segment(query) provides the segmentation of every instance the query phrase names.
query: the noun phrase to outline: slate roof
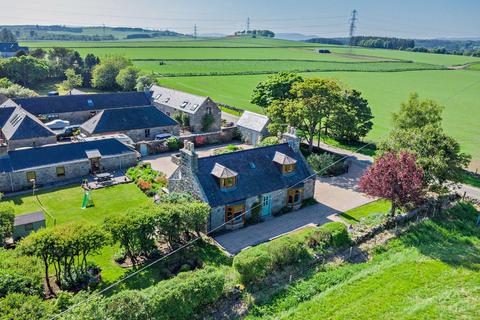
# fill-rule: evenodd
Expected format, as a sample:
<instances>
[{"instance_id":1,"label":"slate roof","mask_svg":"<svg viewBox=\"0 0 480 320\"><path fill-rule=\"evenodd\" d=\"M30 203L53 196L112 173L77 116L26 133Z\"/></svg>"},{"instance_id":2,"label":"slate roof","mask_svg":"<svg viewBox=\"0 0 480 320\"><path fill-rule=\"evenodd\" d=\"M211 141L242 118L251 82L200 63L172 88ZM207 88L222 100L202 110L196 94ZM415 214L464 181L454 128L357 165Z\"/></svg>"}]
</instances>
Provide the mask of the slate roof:
<instances>
[{"instance_id":1,"label":"slate roof","mask_svg":"<svg viewBox=\"0 0 480 320\"><path fill-rule=\"evenodd\" d=\"M267 125L268 125L270 121L268 117L267 116L255 113L254 112L244 111L242 115L237 122L237 127L242 127L258 132L262 132L267 129Z\"/></svg>"},{"instance_id":2,"label":"slate roof","mask_svg":"<svg viewBox=\"0 0 480 320\"><path fill-rule=\"evenodd\" d=\"M15 42L12 43L8 42L0 42L0 52L16 52L20 50L28 50L28 47L20 46Z\"/></svg>"},{"instance_id":3,"label":"slate roof","mask_svg":"<svg viewBox=\"0 0 480 320\"><path fill-rule=\"evenodd\" d=\"M18 226L36 222L45 221L45 216L43 212L41 211L40 211L32 213L19 215L15 216L14 222L14 226Z\"/></svg>"},{"instance_id":4,"label":"slate roof","mask_svg":"<svg viewBox=\"0 0 480 320\"><path fill-rule=\"evenodd\" d=\"M152 93L153 102L163 105L176 109L180 111L192 114L196 113L200 108L209 98L207 97L195 95L188 93L168 88L162 87L157 85L153 85L149 88Z\"/></svg>"},{"instance_id":5,"label":"slate roof","mask_svg":"<svg viewBox=\"0 0 480 320\"><path fill-rule=\"evenodd\" d=\"M0 158L0 172L9 172L23 170L40 166L53 165L61 163L88 159L86 151L98 149L102 157L118 155L128 153L134 153L134 151L116 139L105 139L103 140L89 141L83 142L58 144L32 148L19 149L8 152L7 156Z\"/></svg>"},{"instance_id":6,"label":"slate roof","mask_svg":"<svg viewBox=\"0 0 480 320\"><path fill-rule=\"evenodd\" d=\"M151 105L151 94L143 92L120 92L116 93L84 94L77 94L58 96L47 96L12 99L20 106L27 111L35 115L74 112L94 110L99 110L130 107Z\"/></svg>"},{"instance_id":7,"label":"slate roof","mask_svg":"<svg viewBox=\"0 0 480 320\"><path fill-rule=\"evenodd\" d=\"M262 147L219 155L200 158L198 160L198 170L196 174L200 184L207 198L209 205L213 207L234 203L250 197L271 192L290 187L295 185L299 186L302 181L312 175L313 173L303 159L300 154L296 153L287 143ZM236 188L230 191L222 191L219 186L217 180L211 173L217 163L232 170L238 172ZM280 152L298 161L294 173L287 175L283 175L278 167L273 163L273 159L276 152Z\"/></svg>"},{"instance_id":8,"label":"slate roof","mask_svg":"<svg viewBox=\"0 0 480 320\"><path fill-rule=\"evenodd\" d=\"M47 127L39 120L34 116L19 107L5 107L0 109L0 123L3 134L7 140L12 140L29 139L43 137L54 137L55 133Z\"/></svg>"},{"instance_id":9,"label":"slate roof","mask_svg":"<svg viewBox=\"0 0 480 320\"><path fill-rule=\"evenodd\" d=\"M143 107L136 107L104 110L99 113L84 123L81 128L91 134L114 132L138 129L153 128L167 126L177 125L178 123L164 113L153 106L145 106Z\"/></svg>"}]
</instances>

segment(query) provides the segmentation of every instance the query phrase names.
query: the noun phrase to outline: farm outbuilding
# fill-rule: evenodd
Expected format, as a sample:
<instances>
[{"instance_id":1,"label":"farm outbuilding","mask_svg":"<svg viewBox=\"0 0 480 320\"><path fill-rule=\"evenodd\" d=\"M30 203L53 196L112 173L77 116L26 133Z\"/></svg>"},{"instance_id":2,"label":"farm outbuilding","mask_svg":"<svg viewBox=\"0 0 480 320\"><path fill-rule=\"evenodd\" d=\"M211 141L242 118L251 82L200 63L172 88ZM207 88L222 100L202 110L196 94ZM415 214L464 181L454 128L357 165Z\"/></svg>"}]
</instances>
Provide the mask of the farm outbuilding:
<instances>
[{"instance_id":1,"label":"farm outbuilding","mask_svg":"<svg viewBox=\"0 0 480 320\"><path fill-rule=\"evenodd\" d=\"M237 123L237 127L242 135L242 140L246 143L256 146L264 137L268 136L268 124L270 123L270 119L267 116L259 114L253 112L245 111L240 118Z\"/></svg>"},{"instance_id":2,"label":"farm outbuilding","mask_svg":"<svg viewBox=\"0 0 480 320\"><path fill-rule=\"evenodd\" d=\"M45 214L41 211L32 213L15 216L14 225L13 236L14 240L18 240L27 236L32 232L46 227Z\"/></svg>"}]
</instances>

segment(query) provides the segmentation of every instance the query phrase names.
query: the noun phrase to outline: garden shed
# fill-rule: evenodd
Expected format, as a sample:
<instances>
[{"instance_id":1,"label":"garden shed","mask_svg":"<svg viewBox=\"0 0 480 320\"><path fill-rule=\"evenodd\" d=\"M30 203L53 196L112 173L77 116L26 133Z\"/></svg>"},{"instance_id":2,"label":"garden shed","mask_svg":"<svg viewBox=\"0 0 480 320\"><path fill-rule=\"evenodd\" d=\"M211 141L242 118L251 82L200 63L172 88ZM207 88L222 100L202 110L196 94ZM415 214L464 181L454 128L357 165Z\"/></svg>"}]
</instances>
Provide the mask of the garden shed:
<instances>
[{"instance_id":1,"label":"garden shed","mask_svg":"<svg viewBox=\"0 0 480 320\"><path fill-rule=\"evenodd\" d=\"M32 232L46 227L45 214L41 211L30 213L29 214L17 215L15 218L14 223L13 238L16 240L23 238L27 236Z\"/></svg>"}]
</instances>

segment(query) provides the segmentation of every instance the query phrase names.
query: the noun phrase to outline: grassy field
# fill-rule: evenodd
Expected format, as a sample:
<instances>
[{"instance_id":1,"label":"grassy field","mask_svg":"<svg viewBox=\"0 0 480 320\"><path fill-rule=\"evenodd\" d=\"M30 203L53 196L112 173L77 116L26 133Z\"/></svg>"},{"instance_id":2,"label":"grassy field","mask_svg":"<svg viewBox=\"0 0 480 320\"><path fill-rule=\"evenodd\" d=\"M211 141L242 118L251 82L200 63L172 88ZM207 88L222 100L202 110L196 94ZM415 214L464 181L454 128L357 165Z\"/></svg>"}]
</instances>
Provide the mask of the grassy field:
<instances>
[{"instance_id":1,"label":"grassy field","mask_svg":"<svg viewBox=\"0 0 480 320\"><path fill-rule=\"evenodd\" d=\"M401 102L406 100L411 92L417 91L422 97L434 99L445 105L444 124L447 131L461 143L463 150L473 155L472 168L480 168L480 125L480 80L476 71L480 68L480 58L461 56L420 53L390 50L324 45L273 39L231 38L209 39L167 38L162 40L142 41L66 42L24 42L28 46L50 48L56 46L76 48L81 54L94 53L98 55L121 54L134 60L134 64L147 72L157 72L160 84L193 93L209 96L217 101L255 112L263 112L260 108L249 103L251 92L258 82L266 78L266 74L281 71L303 71L305 77L328 77L340 79L352 88L360 90L369 101L374 115L374 128L366 139L376 142L384 138L391 128L391 113L398 110ZM447 66L461 65L470 63L467 70L445 70ZM319 47L330 50L332 54L318 54ZM165 61L162 66L158 61Z\"/></svg>"},{"instance_id":2,"label":"grassy field","mask_svg":"<svg viewBox=\"0 0 480 320\"><path fill-rule=\"evenodd\" d=\"M461 70L428 70L426 71L392 72L324 72L304 73L306 77L320 77L335 78L343 81L352 88L360 90L369 101L373 113L375 117L373 129L367 137L367 140L379 141L387 135L391 127L391 113L398 110L401 102L406 100L411 92L417 91L421 97L434 99L445 106L444 117L444 124L446 131L457 139L465 151L473 155L477 168L480 164L480 150L478 146L480 142L480 128L478 124L480 120L480 80L476 72ZM256 112L263 112L258 106L249 103L251 92L258 82L266 78L266 75L246 75L244 76L222 76L220 82L218 77L183 77L161 78L160 83L164 85L202 95L207 95L218 101Z\"/></svg>"},{"instance_id":3,"label":"grassy field","mask_svg":"<svg viewBox=\"0 0 480 320\"><path fill-rule=\"evenodd\" d=\"M57 224L72 222L87 222L101 224L106 217L123 213L133 208L151 203L151 199L146 197L145 194L138 189L135 184L125 184L97 190L92 192L92 196L95 206L87 209L81 209L83 194L83 190L78 186L46 191L37 193L39 200L50 215L54 217ZM92 257L91 260L102 268L102 277L105 282L111 282L119 278L130 270L119 267L112 258L118 246L107 246L102 249L98 255ZM10 198L5 198L1 201L11 204L15 211L15 215L29 213L41 210L36 198L29 194ZM53 219L47 215L47 227L53 226Z\"/></svg>"},{"instance_id":4,"label":"grassy field","mask_svg":"<svg viewBox=\"0 0 480 320\"><path fill-rule=\"evenodd\" d=\"M348 223L353 225L359 222L362 218L366 218L376 214L386 215L390 211L391 207L391 202L387 200L379 200L375 201L339 214L339 216L343 219Z\"/></svg>"},{"instance_id":5,"label":"grassy field","mask_svg":"<svg viewBox=\"0 0 480 320\"><path fill-rule=\"evenodd\" d=\"M288 286L282 291L264 303L255 307L248 319L471 319L478 318L480 281L480 234L475 225L477 213L473 207L465 205L458 205L445 215L413 227L405 234L373 250L373 259L365 263L331 266L303 280Z\"/></svg>"}]
</instances>

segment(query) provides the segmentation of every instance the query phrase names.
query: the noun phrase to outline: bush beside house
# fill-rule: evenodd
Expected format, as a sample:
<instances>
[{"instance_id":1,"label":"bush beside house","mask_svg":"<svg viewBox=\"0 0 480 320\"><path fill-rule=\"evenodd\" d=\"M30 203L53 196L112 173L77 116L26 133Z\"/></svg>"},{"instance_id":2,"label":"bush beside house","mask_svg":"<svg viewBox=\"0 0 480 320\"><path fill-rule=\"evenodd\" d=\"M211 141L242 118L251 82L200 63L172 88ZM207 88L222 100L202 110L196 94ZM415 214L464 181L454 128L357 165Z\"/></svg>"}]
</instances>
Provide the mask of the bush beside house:
<instances>
[{"instance_id":1,"label":"bush beside house","mask_svg":"<svg viewBox=\"0 0 480 320\"><path fill-rule=\"evenodd\" d=\"M141 163L136 166L128 169L126 175L135 182L138 187L149 196L152 196L156 194L160 191L162 187L166 187L167 183L167 179L164 173L152 169L150 163Z\"/></svg>"}]
</instances>

